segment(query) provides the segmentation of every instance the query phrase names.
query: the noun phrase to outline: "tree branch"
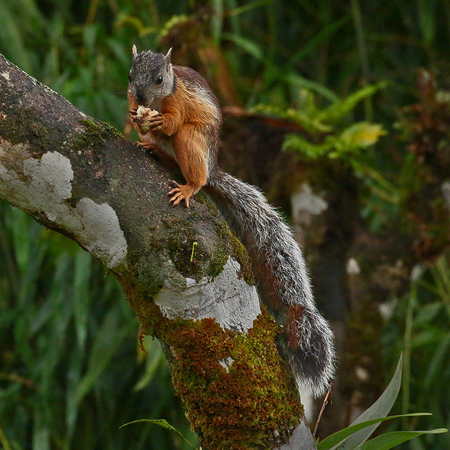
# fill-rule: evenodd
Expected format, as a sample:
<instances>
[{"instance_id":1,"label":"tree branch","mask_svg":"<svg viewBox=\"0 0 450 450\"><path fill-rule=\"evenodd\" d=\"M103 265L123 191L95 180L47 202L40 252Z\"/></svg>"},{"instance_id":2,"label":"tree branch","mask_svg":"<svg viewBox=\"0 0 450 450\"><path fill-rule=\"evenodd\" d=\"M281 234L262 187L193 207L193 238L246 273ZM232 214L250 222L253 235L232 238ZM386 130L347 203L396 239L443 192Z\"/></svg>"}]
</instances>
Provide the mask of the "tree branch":
<instances>
[{"instance_id":1,"label":"tree branch","mask_svg":"<svg viewBox=\"0 0 450 450\"><path fill-rule=\"evenodd\" d=\"M190 209L171 207L166 197L170 180L168 171L139 149L126 141L111 127L85 115L64 99L23 72L0 55L0 196L29 214L45 226L69 236L97 258L118 278L145 331L161 340L170 365L175 388L185 403L189 420L205 449L300 448L316 448L310 432L303 420L302 408L293 378L276 349L277 326L259 303L247 254L206 198L199 194Z\"/></svg>"}]
</instances>

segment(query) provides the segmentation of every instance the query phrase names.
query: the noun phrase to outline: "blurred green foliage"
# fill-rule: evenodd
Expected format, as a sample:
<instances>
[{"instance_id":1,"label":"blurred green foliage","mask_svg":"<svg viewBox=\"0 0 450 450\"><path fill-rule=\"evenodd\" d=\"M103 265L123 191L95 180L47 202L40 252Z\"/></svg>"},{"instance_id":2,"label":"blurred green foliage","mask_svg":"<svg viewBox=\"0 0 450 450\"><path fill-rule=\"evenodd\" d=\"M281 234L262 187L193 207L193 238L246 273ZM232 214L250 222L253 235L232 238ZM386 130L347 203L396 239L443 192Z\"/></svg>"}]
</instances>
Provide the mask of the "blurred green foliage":
<instances>
[{"instance_id":1,"label":"blurred green foliage","mask_svg":"<svg viewBox=\"0 0 450 450\"><path fill-rule=\"evenodd\" d=\"M410 293L403 298L392 300L393 314L388 323L384 337L384 343L388 359L393 363L395 352L404 351L404 376L402 388L402 414L414 411L426 411L432 413L434 418L433 423L439 423L448 427L449 423L449 409L448 386L450 382L450 368L448 363L450 352L450 272L449 255L443 255L431 266L415 266ZM446 433L438 438L430 436L412 445L412 449L441 449L450 448L450 435ZM417 417L410 423L405 421L404 428L413 430L428 426L429 422Z\"/></svg>"},{"instance_id":2,"label":"blurred green foliage","mask_svg":"<svg viewBox=\"0 0 450 450\"><path fill-rule=\"evenodd\" d=\"M243 105L288 116L312 131L333 133L322 152L331 156L349 158L366 185L363 214L372 230L380 230L396 219L409 192L417 187L418 162L393 138L392 127L398 108L416 101L414 70L421 66L434 70L445 87L450 69L450 3L445 0L383 0L342 2L297 0L181 0L174 2L158 0L0 0L0 53L72 102L85 112L122 129L128 108L126 89L132 43L144 48L160 49L160 43L174 25L196 18L207 45L221 50L229 66L231 80ZM172 389L169 375L156 341L147 342L149 357L139 356L137 343L138 325L115 280L73 243L40 227L23 213L0 202L0 442L5 448L42 450L53 449L185 449L183 442L164 430L142 424L119 430L119 426L132 420L166 418L192 442L196 442ZM394 365L401 348L409 349L409 378L406 382L403 410L434 412L436 422L427 421L426 428L450 426L449 367L449 288L450 270L446 259L441 259L412 284L411 294L399 300L385 337L388 360ZM355 159L352 141L369 136L381 137L382 128L369 129L376 122L389 132L374 150L365 152L363 159ZM449 437L445 435L414 441L410 448L450 449ZM290 137L285 146L301 150L309 157L317 157L318 148ZM178 43L182 51L187 45L187 38ZM389 87L379 89L386 80Z\"/></svg>"}]
</instances>

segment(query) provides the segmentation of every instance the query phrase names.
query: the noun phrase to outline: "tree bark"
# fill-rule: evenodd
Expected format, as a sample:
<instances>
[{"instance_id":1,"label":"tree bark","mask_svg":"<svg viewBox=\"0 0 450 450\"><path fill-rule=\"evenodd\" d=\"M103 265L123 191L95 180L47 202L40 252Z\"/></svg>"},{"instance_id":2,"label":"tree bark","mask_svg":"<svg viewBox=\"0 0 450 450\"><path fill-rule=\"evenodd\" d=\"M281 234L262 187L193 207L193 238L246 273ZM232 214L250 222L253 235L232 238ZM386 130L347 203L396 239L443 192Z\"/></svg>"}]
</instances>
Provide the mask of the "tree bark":
<instances>
[{"instance_id":1,"label":"tree bark","mask_svg":"<svg viewBox=\"0 0 450 450\"><path fill-rule=\"evenodd\" d=\"M190 208L170 206L166 194L170 187L170 173L140 149L128 142L113 128L87 116L50 89L33 79L0 55L0 197L31 215L43 225L68 236L101 261L119 280L145 332L161 340L168 359L176 391L183 399L192 428L198 433L203 449L222 449L291 448L314 449L316 445L305 422L297 388L288 367L278 354L276 347L277 325L259 303L247 254L206 197L200 193Z\"/></svg>"}]
</instances>

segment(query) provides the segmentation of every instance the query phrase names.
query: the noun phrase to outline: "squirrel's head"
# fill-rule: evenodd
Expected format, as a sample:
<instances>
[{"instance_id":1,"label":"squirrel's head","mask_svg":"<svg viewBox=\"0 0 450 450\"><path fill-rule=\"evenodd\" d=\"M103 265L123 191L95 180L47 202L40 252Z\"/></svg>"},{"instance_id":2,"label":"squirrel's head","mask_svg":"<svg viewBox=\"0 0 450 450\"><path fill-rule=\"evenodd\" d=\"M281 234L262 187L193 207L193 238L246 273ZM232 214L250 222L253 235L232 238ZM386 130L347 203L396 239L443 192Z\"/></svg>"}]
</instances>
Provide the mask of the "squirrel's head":
<instances>
[{"instance_id":1,"label":"squirrel's head","mask_svg":"<svg viewBox=\"0 0 450 450\"><path fill-rule=\"evenodd\" d=\"M150 50L138 53L135 45L133 45L132 52L133 57L131 69L128 76L129 82L128 91L128 95L135 99L138 105L149 107L154 99L161 99L173 93L175 89L175 83L171 60L171 48L166 55L159 53L154 53Z\"/></svg>"}]
</instances>

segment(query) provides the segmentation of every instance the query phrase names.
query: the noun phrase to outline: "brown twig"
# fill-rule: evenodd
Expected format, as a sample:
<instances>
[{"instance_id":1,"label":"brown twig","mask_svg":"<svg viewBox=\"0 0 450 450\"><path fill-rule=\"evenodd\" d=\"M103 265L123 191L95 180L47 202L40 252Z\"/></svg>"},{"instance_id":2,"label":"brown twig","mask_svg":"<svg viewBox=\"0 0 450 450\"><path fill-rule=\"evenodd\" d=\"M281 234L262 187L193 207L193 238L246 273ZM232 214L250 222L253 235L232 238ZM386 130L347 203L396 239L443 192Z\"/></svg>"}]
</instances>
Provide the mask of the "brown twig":
<instances>
[{"instance_id":1,"label":"brown twig","mask_svg":"<svg viewBox=\"0 0 450 450\"><path fill-rule=\"evenodd\" d=\"M316 422L313 434L314 438L316 435L316 434L318 427L320 421L325 408L328 403L328 398L330 394L332 389L333 383L331 383L323 402L321 409L319 413L318 418Z\"/></svg>"}]
</instances>

